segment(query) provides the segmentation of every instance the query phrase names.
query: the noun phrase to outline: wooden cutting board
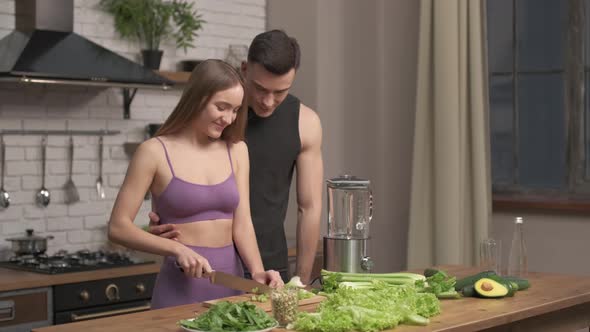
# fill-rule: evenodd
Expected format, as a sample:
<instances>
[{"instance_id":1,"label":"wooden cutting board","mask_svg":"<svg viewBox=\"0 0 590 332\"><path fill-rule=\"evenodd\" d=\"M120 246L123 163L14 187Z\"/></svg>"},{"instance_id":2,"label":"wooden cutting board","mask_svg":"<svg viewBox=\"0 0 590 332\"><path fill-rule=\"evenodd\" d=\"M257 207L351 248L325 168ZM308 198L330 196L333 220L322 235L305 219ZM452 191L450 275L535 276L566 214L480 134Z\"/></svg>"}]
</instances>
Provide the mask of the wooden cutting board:
<instances>
[{"instance_id":1,"label":"wooden cutting board","mask_svg":"<svg viewBox=\"0 0 590 332\"><path fill-rule=\"evenodd\" d=\"M252 301L252 294L245 294L243 295L235 296L218 299L203 302L204 307L210 307L210 306L219 302L226 301L233 302L231 303L238 302L249 301L265 311L268 312L272 311L271 302L270 304L270 299L264 302ZM312 298L304 299L299 301L299 307L304 306L312 304L316 304L326 299L326 297L318 295L314 295Z\"/></svg>"}]
</instances>

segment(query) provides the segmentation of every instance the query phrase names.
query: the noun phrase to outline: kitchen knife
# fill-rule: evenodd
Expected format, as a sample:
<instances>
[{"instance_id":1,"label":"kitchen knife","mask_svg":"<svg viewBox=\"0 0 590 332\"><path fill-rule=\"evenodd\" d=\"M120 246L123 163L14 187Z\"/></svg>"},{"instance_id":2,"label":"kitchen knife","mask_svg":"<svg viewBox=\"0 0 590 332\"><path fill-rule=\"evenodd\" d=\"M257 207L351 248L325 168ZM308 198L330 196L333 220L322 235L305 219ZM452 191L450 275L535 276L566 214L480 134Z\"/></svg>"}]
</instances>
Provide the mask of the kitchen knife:
<instances>
[{"instance_id":1,"label":"kitchen knife","mask_svg":"<svg viewBox=\"0 0 590 332\"><path fill-rule=\"evenodd\" d=\"M219 271L213 271L207 276L212 284L220 285L231 289L243 291L249 293L254 293L258 294L269 293L273 289L269 286L258 282L253 280L240 277L230 274ZM184 272L183 268L176 261L175 263L176 267L181 271Z\"/></svg>"},{"instance_id":2,"label":"kitchen knife","mask_svg":"<svg viewBox=\"0 0 590 332\"><path fill-rule=\"evenodd\" d=\"M255 293L257 294L268 293L271 291L271 287L253 280L240 277L230 274L219 271L214 271L209 274L209 279L212 284L221 285L231 289L243 291L247 293Z\"/></svg>"}]
</instances>

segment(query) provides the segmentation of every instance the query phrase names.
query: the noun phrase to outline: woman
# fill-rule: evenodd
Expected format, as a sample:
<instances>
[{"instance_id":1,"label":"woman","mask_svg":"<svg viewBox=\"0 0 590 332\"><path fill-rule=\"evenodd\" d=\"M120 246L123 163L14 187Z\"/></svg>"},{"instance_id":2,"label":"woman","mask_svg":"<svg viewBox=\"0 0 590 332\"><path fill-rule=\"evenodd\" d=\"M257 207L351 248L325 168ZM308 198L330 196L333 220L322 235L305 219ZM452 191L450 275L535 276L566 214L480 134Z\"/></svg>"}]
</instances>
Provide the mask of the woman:
<instances>
[{"instance_id":1,"label":"woman","mask_svg":"<svg viewBox=\"0 0 590 332\"><path fill-rule=\"evenodd\" d=\"M134 155L115 203L109 224L109 239L131 248L166 256L157 279L152 300L152 309L209 300L239 294L235 291L211 284L204 277L214 269L242 276L243 270L236 249L255 280L274 287L282 285L280 275L274 271L264 271L251 219L249 205L249 166L247 146L243 141L247 108L244 96L244 83L234 68L221 60L206 60L195 68L177 106L154 137L142 143ZM153 235L138 228L133 223L147 190L152 193L154 209L160 216L162 223L175 223L179 231L176 241Z\"/></svg>"}]
</instances>

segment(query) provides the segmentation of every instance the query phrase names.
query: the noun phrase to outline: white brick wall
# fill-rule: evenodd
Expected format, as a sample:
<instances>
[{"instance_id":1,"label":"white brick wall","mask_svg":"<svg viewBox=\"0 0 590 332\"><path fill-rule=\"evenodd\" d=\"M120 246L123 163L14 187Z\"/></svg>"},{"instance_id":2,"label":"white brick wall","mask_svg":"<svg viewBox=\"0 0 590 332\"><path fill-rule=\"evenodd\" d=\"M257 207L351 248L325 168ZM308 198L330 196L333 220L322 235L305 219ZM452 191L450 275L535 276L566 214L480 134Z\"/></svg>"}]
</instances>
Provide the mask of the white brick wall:
<instances>
[{"instance_id":1,"label":"white brick wall","mask_svg":"<svg viewBox=\"0 0 590 332\"><path fill-rule=\"evenodd\" d=\"M5 187L11 193L12 203L8 209L0 211L0 260L9 256L9 243L3 240L23 233L26 228L33 228L36 232L50 234L56 238L49 241L49 253L59 250L98 249L106 243L106 225L119 187L123 180L129 160L123 149L124 142L140 142L143 138L146 124L163 122L180 97L180 91L139 90L132 104L131 119L123 120L122 96L119 89L54 86L19 86L15 84L0 83L0 129L54 129L93 130L101 129L120 130L120 135L105 137L103 179L106 189L107 198L104 202L97 198L95 185L98 169L98 137L74 136L75 144L73 178L81 197L81 202L66 206L62 187L67 178L67 153L68 137L53 136L48 139L46 187L51 191L51 204L45 209L34 205L36 191L41 187L40 136L6 136L6 170ZM265 29L265 0L201 0L194 3L207 22L196 41L196 47L185 54L182 49L176 50L173 43L163 43L164 56L161 69L175 71L179 61L185 59L225 58L229 44L249 44L252 38ZM75 0L74 31L134 61L139 61L139 46L134 42L120 40L112 24L113 18L96 7L99 0ZM0 39L14 29L14 0L0 0ZM151 202L145 201L137 216L136 224L145 226Z\"/></svg>"}]
</instances>

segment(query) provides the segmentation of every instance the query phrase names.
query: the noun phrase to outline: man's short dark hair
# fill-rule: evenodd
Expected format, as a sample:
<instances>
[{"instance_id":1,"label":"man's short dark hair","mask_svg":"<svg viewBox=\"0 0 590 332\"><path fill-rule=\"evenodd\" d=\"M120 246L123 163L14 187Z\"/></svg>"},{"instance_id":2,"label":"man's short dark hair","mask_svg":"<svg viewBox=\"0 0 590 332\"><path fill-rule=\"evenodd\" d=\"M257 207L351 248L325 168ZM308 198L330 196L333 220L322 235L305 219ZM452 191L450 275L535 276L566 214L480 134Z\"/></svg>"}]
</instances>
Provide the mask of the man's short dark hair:
<instances>
[{"instance_id":1,"label":"man's short dark hair","mask_svg":"<svg viewBox=\"0 0 590 332\"><path fill-rule=\"evenodd\" d=\"M282 75L288 73L293 67L296 71L299 67L300 61L300 49L296 39L287 35L283 30L271 30L257 35L253 40L249 48L248 57L248 62L257 63L261 65L268 71L276 75Z\"/></svg>"}]
</instances>

